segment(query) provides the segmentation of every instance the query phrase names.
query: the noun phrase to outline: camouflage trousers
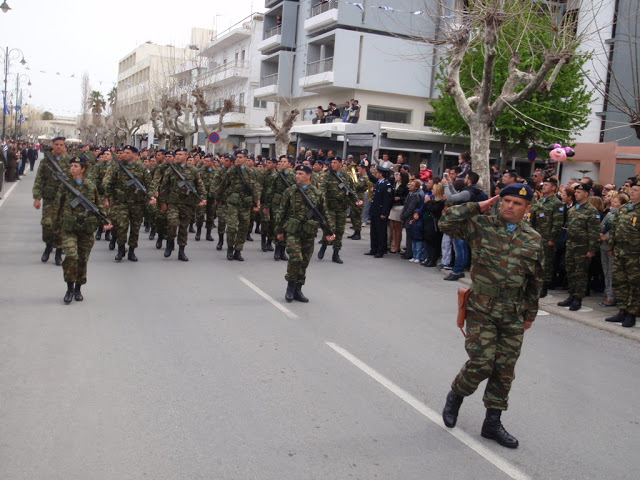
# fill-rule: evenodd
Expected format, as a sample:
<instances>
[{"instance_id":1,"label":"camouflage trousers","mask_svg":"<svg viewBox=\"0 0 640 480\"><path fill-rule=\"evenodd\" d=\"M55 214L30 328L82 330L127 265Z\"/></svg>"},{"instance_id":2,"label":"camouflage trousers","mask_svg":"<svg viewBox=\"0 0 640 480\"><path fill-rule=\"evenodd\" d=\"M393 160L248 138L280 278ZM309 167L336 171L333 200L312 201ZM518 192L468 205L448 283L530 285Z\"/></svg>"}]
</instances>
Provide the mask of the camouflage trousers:
<instances>
[{"instance_id":1,"label":"camouflage trousers","mask_svg":"<svg viewBox=\"0 0 640 480\"><path fill-rule=\"evenodd\" d=\"M222 204L217 206L217 210L218 222L217 229L219 235L223 235L226 231L227 217L227 204Z\"/></svg>"},{"instance_id":2,"label":"camouflage trousers","mask_svg":"<svg viewBox=\"0 0 640 480\"><path fill-rule=\"evenodd\" d=\"M252 210L251 210L249 226L249 233L251 233L251 231L250 230L254 223L258 225L260 225L261 219L261 215L260 211L256 212Z\"/></svg>"},{"instance_id":3,"label":"camouflage trousers","mask_svg":"<svg viewBox=\"0 0 640 480\"><path fill-rule=\"evenodd\" d=\"M90 253L95 241L93 233L79 232L67 232L63 231L61 234L61 244L65 253L65 257L62 263L64 278L65 282L71 282L83 285L87 283L87 266Z\"/></svg>"},{"instance_id":4,"label":"camouflage trousers","mask_svg":"<svg viewBox=\"0 0 640 480\"><path fill-rule=\"evenodd\" d=\"M194 210L194 205L176 204L169 204L167 212L167 222L168 220L167 235L169 240L175 239L177 232L178 244L180 246L187 246L188 230Z\"/></svg>"},{"instance_id":5,"label":"camouflage trousers","mask_svg":"<svg viewBox=\"0 0 640 480\"><path fill-rule=\"evenodd\" d=\"M587 251L587 247L581 246L575 246L567 243L565 255L565 265L569 290L574 296L580 299L584 298L587 292L589 276L589 270L591 259L586 257Z\"/></svg>"},{"instance_id":6,"label":"camouflage trousers","mask_svg":"<svg viewBox=\"0 0 640 480\"><path fill-rule=\"evenodd\" d=\"M264 235L270 239L274 239L273 226L271 220L271 209L267 215L261 208L261 218L260 222L262 235Z\"/></svg>"},{"instance_id":7,"label":"camouflage trousers","mask_svg":"<svg viewBox=\"0 0 640 480\"><path fill-rule=\"evenodd\" d=\"M467 396L473 394L483 380L488 379L483 398L485 407L503 410L508 409L508 395L515 376L515 365L520 354L524 333L524 320L517 311L514 303L487 296L472 294L467 303L466 331L465 346L469 359L464 365L450 386L458 395Z\"/></svg>"},{"instance_id":8,"label":"camouflage trousers","mask_svg":"<svg viewBox=\"0 0 640 480\"><path fill-rule=\"evenodd\" d=\"M286 235L286 250L289 256L285 278L289 283L289 281L300 284L305 284L306 278L306 270L309 264L313 254L315 241L315 235L304 234L306 235Z\"/></svg>"},{"instance_id":9,"label":"camouflage trousers","mask_svg":"<svg viewBox=\"0 0 640 480\"><path fill-rule=\"evenodd\" d=\"M345 231L347 215L346 210L328 210L327 222L336 236L335 240L332 243L334 250L341 250L342 246L342 238ZM323 231L323 235L322 244L328 244L326 238L327 232Z\"/></svg>"},{"instance_id":10,"label":"camouflage trousers","mask_svg":"<svg viewBox=\"0 0 640 480\"><path fill-rule=\"evenodd\" d=\"M155 220L156 232L160 235L167 235L167 213L161 211L161 207L158 203L155 207Z\"/></svg>"},{"instance_id":11,"label":"camouflage trousers","mask_svg":"<svg viewBox=\"0 0 640 480\"><path fill-rule=\"evenodd\" d=\"M54 224L54 217L57 213L57 208L54 204L55 202L42 199L42 216L41 220L42 232L42 239L47 245L51 245L56 248L61 248L61 236L53 232L59 230L59 225Z\"/></svg>"},{"instance_id":12,"label":"camouflage trousers","mask_svg":"<svg viewBox=\"0 0 640 480\"><path fill-rule=\"evenodd\" d=\"M116 234L118 246L123 246L128 243L131 248L137 248L140 228L143 222L144 210L144 204L135 204L121 203L112 206L110 210L111 216L116 229ZM127 234L129 231L129 237L127 243Z\"/></svg>"},{"instance_id":13,"label":"camouflage trousers","mask_svg":"<svg viewBox=\"0 0 640 480\"><path fill-rule=\"evenodd\" d=\"M155 226L155 214L156 210L155 206L152 206L147 203L144 207L144 223L145 227L148 227Z\"/></svg>"},{"instance_id":14,"label":"camouflage trousers","mask_svg":"<svg viewBox=\"0 0 640 480\"><path fill-rule=\"evenodd\" d=\"M216 204L213 198L208 197L206 206L196 206L196 224L201 227L205 221L206 216L206 222L205 226L207 230L212 230L215 217Z\"/></svg>"},{"instance_id":15,"label":"camouflage trousers","mask_svg":"<svg viewBox=\"0 0 640 480\"><path fill-rule=\"evenodd\" d=\"M364 209L364 205L360 206L356 206L352 205L351 207L350 221L351 219L352 226L355 231L360 231L362 228L362 222Z\"/></svg>"},{"instance_id":16,"label":"camouflage trousers","mask_svg":"<svg viewBox=\"0 0 640 480\"><path fill-rule=\"evenodd\" d=\"M625 252L621 249L616 248L613 266L612 278L616 301L619 308L634 316L640 316L640 256L636 253Z\"/></svg>"},{"instance_id":17,"label":"camouflage trousers","mask_svg":"<svg viewBox=\"0 0 640 480\"><path fill-rule=\"evenodd\" d=\"M227 241L228 247L233 247L235 250L242 251L246 238L249 227L251 207L237 206L228 204L226 207L226 219Z\"/></svg>"},{"instance_id":18,"label":"camouflage trousers","mask_svg":"<svg viewBox=\"0 0 640 480\"><path fill-rule=\"evenodd\" d=\"M544 282L548 284L552 282L554 274L555 266L555 257L556 247L555 245L551 246L548 245L548 240L542 239L543 247L544 259L543 263L544 271Z\"/></svg>"}]
</instances>

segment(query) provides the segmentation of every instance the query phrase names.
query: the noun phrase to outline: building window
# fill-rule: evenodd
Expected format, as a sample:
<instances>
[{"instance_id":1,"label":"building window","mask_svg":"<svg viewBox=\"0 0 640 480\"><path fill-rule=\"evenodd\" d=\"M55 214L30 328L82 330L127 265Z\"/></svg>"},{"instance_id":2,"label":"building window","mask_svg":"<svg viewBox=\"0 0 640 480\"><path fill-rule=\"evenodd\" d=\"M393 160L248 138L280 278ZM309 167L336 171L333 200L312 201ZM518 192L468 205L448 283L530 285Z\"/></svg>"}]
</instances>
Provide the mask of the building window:
<instances>
[{"instance_id":1,"label":"building window","mask_svg":"<svg viewBox=\"0 0 640 480\"><path fill-rule=\"evenodd\" d=\"M376 106L369 105L367 108L367 120L376 121L380 121L394 123L411 124L411 110L407 110Z\"/></svg>"},{"instance_id":2,"label":"building window","mask_svg":"<svg viewBox=\"0 0 640 480\"><path fill-rule=\"evenodd\" d=\"M305 121L312 121L312 119L316 117L317 109L318 108L311 108L307 109L304 109L302 113L302 120Z\"/></svg>"},{"instance_id":3,"label":"building window","mask_svg":"<svg viewBox=\"0 0 640 480\"><path fill-rule=\"evenodd\" d=\"M239 95L238 106L243 107L245 104L245 93L240 93Z\"/></svg>"},{"instance_id":4,"label":"building window","mask_svg":"<svg viewBox=\"0 0 640 480\"><path fill-rule=\"evenodd\" d=\"M254 97L253 106L255 108L259 108L266 109L267 107L267 103L266 101L262 101L257 98Z\"/></svg>"},{"instance_id":5,"label":"building window","mask_svg":"<svg viewBox=\"0 0 640 480\"><path fill-rule=\"evenodd\" d=\"M435 119L435 115L431 112L425 112L424 117L424 121L423 125L425 126L432 127Z\"/></svg>"}]
</instances>

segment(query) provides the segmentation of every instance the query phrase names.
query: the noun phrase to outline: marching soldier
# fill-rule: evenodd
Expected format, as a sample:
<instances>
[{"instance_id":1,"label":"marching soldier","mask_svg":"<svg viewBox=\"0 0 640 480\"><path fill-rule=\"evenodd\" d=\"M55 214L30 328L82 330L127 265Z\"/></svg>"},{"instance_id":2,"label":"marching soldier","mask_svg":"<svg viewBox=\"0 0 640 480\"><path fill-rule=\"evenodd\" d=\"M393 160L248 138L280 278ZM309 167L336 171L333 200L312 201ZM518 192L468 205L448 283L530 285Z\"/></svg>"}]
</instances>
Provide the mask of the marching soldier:
<instances>
[{"instance_id":1,"label":"marching soldier","mask_svg":"<svg viewBox=\"0 0 640 480\"><path fill-rule=\"evenodd\" d=\"M275 213L281 204L283 195L285 190L296 183L296 174L291 171L292 164L286 155L281 155L278 160L277 171L272 174L266 195L266 206L265 210L271 215L275 215ZM275 240L274 261L283 260L287 262L288 258L285 251L286 247L286 241L277 239L275 228L272 234ZM274 229L275 224L271 225Z\"/></svg>"},{"instance_id":2,"label":"marching soldier","mask_svg":"<svg viewBox=\"0 0 640 480\"><path fill-rule=\"evenodd\" d=\"M282 195L282 200L280 206L275 213L274 222L274 228L279 241L285 241L285 233L287 249L289 256L286 275L287 287L285 298L288 303L294 300L306 303L310 300L300 291L306 280L306 270L313 254L315 238L320 224L317 214L311 218L306 215L313 206L325 219L327 214L323 198L319 190L311 184L312 169L304 165L296 166L296 184L286 189ZM334 241L335 235L327 235L325 239L329 242ZM303 198L305 193L311 205Z\"/></svg>"},{"instance_id":3,"label":"marching soldier","mask_svg":"<svg viewBox=\"0 0 640 480\"><path fill-rule=\"evenodd\" d=\"M213 197L215 199L218 218L218 224L217 228L218 232L218 242L216 246L216 250L222 250L224 243L224 236L226 228L227 210L226 200L224 193L221 189L226 171L233 166L235 160L235 156L230 154L225 154L221 160L220 166L216 171L210 187L209 197Z\"/></svg>"},{"instance_id":4,"label":"marching soldier","mask_svg":"<svg viewBox=\"0 0 640 480\"><path fill-rule=\"evenodd\" d=\"M265 159L265 169L263 173L263 185L261 201L261 205L263 206L261 214L261 247L263 252L275 250L271 243L276 239L273 231L272 212L269 207L270 203L268 196L270 193L271 185L275 178L275 174L277 174L277 163L275 158L269 157Z\"/></svg>"},{"instance_id":5,"label":"marching soldier","mask_svg":"<svg viewBox=\"0 0 640 480\"><path fill-rule=\"evenodd\" d=\"M198 206L196 212L196 231L195 240L200 241L203 224L206 216L206 241L214 241L211 235L215 216L215 202L214 198L209 196L210 188L215 174L215 170L213 166L213 158L209 155L204 157L202 169L200 171L200 175L202 179L207 197L206 207Z\"/></svg>"},{"instance_id":6,"label":"marching soldier","mask_svg":"<svg viewBox=\"0 0 640 480\"><path fill-rule=\"evenodd\" d=\"M156 168L153 172L153 178L149 192L153 197L158 198L159 190L166 172L170 168L168 163L173 163L174 159L173 151L160 150L157 159L158 164ZM156 249L161 249L163 240L167 240L167 216L166 212L163 212L159 203L156 203L156 214L155 218L156 222L156 232L158 237L156 241Z\"/></svg>"}]
</instances>

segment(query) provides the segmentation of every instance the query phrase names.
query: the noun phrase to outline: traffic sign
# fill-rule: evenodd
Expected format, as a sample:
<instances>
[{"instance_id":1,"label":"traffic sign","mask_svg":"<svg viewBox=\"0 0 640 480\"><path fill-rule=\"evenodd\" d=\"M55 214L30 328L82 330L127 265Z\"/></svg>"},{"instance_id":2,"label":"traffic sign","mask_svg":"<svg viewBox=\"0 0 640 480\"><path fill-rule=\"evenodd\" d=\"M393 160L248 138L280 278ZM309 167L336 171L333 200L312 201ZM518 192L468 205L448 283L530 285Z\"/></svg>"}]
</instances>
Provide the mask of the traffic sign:
<instances>
[{"instance_id":1,"label":"traffic sign","mask_svg":"<svg viewBox=\"0 0 640 480\"><path fill-rule=\"evenodd\" d=\"M210 142L214 143L214 144L219 142L220 140L220 135L216 132L215 131L211 133L208 138Z\"/></svg>"},{"instance_id":2,"label":"traffic sign","mask_svg":"<svg viewBox=\"0 0 640 480\"><path fill-rule=\"evenodd\" d=\"M530 162L534 162L536 160L537 156L537 152L535 148L530 148L528 152L528 159Z\"/></svg>"}]
</instances>

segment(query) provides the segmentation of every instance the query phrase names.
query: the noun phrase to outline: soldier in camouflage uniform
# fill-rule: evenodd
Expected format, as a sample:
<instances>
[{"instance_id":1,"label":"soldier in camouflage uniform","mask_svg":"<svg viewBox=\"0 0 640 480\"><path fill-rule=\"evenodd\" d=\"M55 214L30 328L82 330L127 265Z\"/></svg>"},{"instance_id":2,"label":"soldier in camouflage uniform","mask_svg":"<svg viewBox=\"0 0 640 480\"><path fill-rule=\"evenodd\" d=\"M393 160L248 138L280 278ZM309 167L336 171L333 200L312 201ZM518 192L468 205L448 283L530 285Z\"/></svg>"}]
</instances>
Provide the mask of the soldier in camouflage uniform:
<instances>
[{"instance_id":1,"label":"soldier in camouflage uniform","mask_svg":"<svg viewBox=\"0 0 640 480\"><path fill-rule=\"evenodd\" d=\"M174 156L172 151L160 151L164 153L164 157L158 158L158 165L153 173L153 178L149 192L153 196L157 199L160 186L161 186L166 171L170 168L168 164L174 162ZM167 216L166 212L163 212L159 203L156 203L156 232L158 236L155 247L161 250L163 240L167 240Z\"/></svg>"},{"instance_id":2,"label":"soldier in camouflage uniform","mask_svg":"<svg viewBox=\"0 0 640 480\"><path fill-rule=\"evenodd\" d=\"M622 322L622 327L633 327L636 323L636 318L640 313L640 180L632 185L630 193L630 202L622 206L616 214L611 227L609 243L614 253L614 260L612 278L616 301L620 309L617 314L605 320L611 322Z\"/></svg>"},{"instance_id":3,"label":"soldier in camouflage uniform","mask_svg":"<svg viewBox=\"0 0 640 480\"><path fill-rule=\"evenodd\" d=\"M81 286L87 283L87 265L90 253L95 241L93 235L98 225L98 220L95 216L87 214L84 208L80 205L74 208L70 204L76 197L66 187L61 186L54 201L55 208L54 219L55 225L59 225L62 244L65 254L65 258L62 264L64 279L67 284L67 291L64 297L64 303L69 304L72 300L83 301ZM70 162L70 169L71 181L80 192L100 209L100 197L96 187L90 180L83 178L88 166L88 159L83 155L79 157L74 157ZM107 231L111 228L110 224L103 226Z\"/></svg>"},{"instance_id":4,"label":"soldier in camouflage uniform","mask_svg":"<svg viewBox=\"0 0 640 480\"><path fill-rule=\"evenodd\" d=\"M544 179L542 186L542 197L534 203L530 211L530 224L542 237L544 253L544 281L540 296L540 298L546 297L548 288L553 279L554 273L554 263L556 247L555 243L561 232L564 220L564 213L565 207L561 201L556 195L558 187L558 180L554 177L549 177Z\"/></svg>"},{"instance_id":5,"label":"soldier in camouflage uniform","mask_svg":"<svg viewBox=\"0 0 640 480\"><path fill-rule=\"evenodd\" d=\"M270 193L271 185L275 178L274 174L277 172L277 163L275 158L270 157L265 159L265 169L263 172L263 181L261 201L262 208L261 215L261 248L263 252L275 250L271 243L276 239L273 231L272 214L274 213L270 210L270 203L268 197Z\"/></svg>"},{"instance_id":6,"label":"soldier in camouflage uniform","mask_svg":"<svg viewBox=\"0 0 640 480\"><path fill-rule=\"evenodd\" d=\"M154 206L149 203L146 209L145 215L148 215L150 228L148 236L149 240L154 240L157 233L157 223L158 211L159 209L157 203ZM159 151L153 156L149 158L149 175L150 179L149 190L151 189L155 176L155 172L157 171L159 164L164 162L164 153Z\"/></svg>"},{"instance_id":7,"label":"soldier in camouflage uniform","mask_svg":"<svg viewBox=\"0 0 640 480\"><path fill-rule=\"evenodd\" d=\"M150 177L142 163L136 160L138 152L137 148L129 145L125 147L121 153L120 158L109 167L103 181L107 199L105 203L106 207L110 208L110 213L115 223L118 251L114 259L118 262L122 260L126 252L125 244L129 244L128 260L135 262L139 261L134 251L138 247L139 231L143 221L144 211L147 198L142 191L136 189L134 185L126 186L130 179L123 170L120 163L134 175L146 188L150 183ZM127 232L129 234L127 242Z\"/></svg>"},{"instance_id":8,"label":"soldier in camouflage uniform","mask_svg":"<svg viewBox=\"0 0 640 480\"><path fill-rule=\"evenodd\" d=\"M357 173L356 180L354 183L354 189L358 199L364 203L360 206L356 205L351 205L351 222L355 233L347 237L353 240L361 240L361 232L363 216L365 196L369 189L370 184L364 164L360 164L357 168Z\"/></svg>"},{"instance_id":9,"label":"soldier in camouflage uniform","mask_svg":"<svg viewBox=\"0 0 640 480\"><path fill-rule=\"evenodd\" d=\"M262 196L263 176L262 172L257 169L253 155L248 155L245 149L245 166L254 183L258 188L260 197ZM256 226L255 233L260 233L260 211L251 210L249 223L246 241L253 241L251 235L254 223Z\"/></svg>"},{"instance_id":10,"label":"soldier in camouflage uniform","mask_svg":"<svg viewBox=\"0 0 640 480\"><path fill-rule=\"evenodd\" d=\"M332 261L339 264L344 263L339 255L342 245L342 237L344 233L346 224L347 212L350 202L353 206L360 207L365 203L356 196L354 189L354 184L349 175L342 171L342 162L340 157L332 157L330 167L331 171L327 172L321 182L319 188L321 193L324 197L327 206L328 214L327 222L335 234L335 239L333 242L333 250ZM323 259L328 243L323 238L321 247L318 253L318 258Z\"/></svg>"},{"instance_id":11,"label":"soldier in camouflage uniform","mask_svg":"<svg viewBox=\"0 0 640 480\"><path fill-rule=\"evenodd\" d=\"M455 426L463 398L473 394L483 380L488 379L483 399L487 411L481 435L509 448L516 448L519 442L505 430L501 423L501 411L508 409L508 396L514 376L515 365L520 354L524 333L532 324L538 312L538 300L543 278L543 253L540 235L523 220L533 197L533 190L524 184L515 184L504 188L499 195L502 199L500 211L497 216L480 215L490 211L498 196L479 202L471 202L449 208L439 222L440 230L454 238L464 239L472 249L471 293L466 305L466 332L465 347L469 358L452 383L443 412L443 421L449 429Z\"/></svg>"},{"instance_id":12,"label":"soldier in camouflage uniform","mask_svg":"<svg viewBox=\"0 0 640 480\"><path fill-rule=\"evenodd\" d=\"M222 250L224 243L224 236L226 229L227 209L226 198L221 189L227 170L232 167L235 160L235 156L230 154L225 154L221 160L221 165L216 171L210 187L209 197L213 197L215 199L218 218L218 224L217 228L218 232L218 242L216 246L216 250Z\"/></svg>"},{"instance_id":13,"label":"soldier in camouflage uniform","mask_svg":"<svg viewBox=\"0 0 640 480\"><path fill-rule=\"evenodd\" d=\"M54 222L56 207L54 202L60 184L53 176L55 168L46 157L40 162L37 172L32 192L34 202L33 204L36 209L42 208L42 216L41 220L42 230L42 238L46 245L45 250L41 258L41 262L47 262L54 247L56 248L55 257L55 262L59 267L62 263L62 256L63 250L60 237L56 232L59 231L59 226ZM60 166L65 173L69 176L69 164L70 156L66 155L65 137L55 137L52 142L52 149L49 154Z\"/></svg>"},{"instance_id":14,"label":"soldier in camouflage uniform","mask_svg":"<svg viewBox=\"0 0 640 480\"><path fill-rule=\"evenodd\" d=\"M187 163L188 152L186 148L182 147L175 150L175 161L173 165L178 169L184 178L195 188L202 199L201 201L184 186L179 186L181 179L170 166L166 171L159 192L158 201L161 205L162 211L167 213L168 229L168 238L164 256L168 258L175 247L175 240L177 231L179 250L178 259L182 261L188 261L184 250L187 244L188 230L194 208L198 206L206 206L206 193L204 185L197 168Z\"/></svg>"},{"instance_id":15,"label":"soldier in camouflage uniform","mask_svg":"<svg viewBox=\"0 0 640 480\"><path fill-rule=\"evenodd\" d=\"M322 215L327 219L327 210L324 203L324 199L319 190L311 184L312 171L310 167L305 165L298 165L295 174L297 184L288 188L283 192L281 202L274 215L274 228L279 241L285 241L285 233L287 249L289 256L286 275L287 287L285 298L288 303L295 299L306 304L310 300L302 293L301 288L306 282L306 270L313 254L315 238L320 225L318 220L307 218L308 206L299 190L303 190ZM336 237L327 235L326 239L329 243Z\"/></svg>"},{"instance_id":16,"label":"soldier in camouflage uniform","mask_svg":"<svg viewBox=\"0 0 640 480\"><path fill-rule=\"evenodd\" d=\"M587 294L589 275L589 269L591 260L599 249L600 241L599 235L600 231L600 212L588 202L591 186L590 184L579 184L574 188L575 192L576 204L568 211L567 226L567 239L565 257L565 264L569 288L569 296L566 300L559 302L558 306L568 307L572 311L580 310L583 297Z\"/></svg>"},{"instance_id":17,"label":"soldier in camouflage uniform","mask_svg":"<svg viewBox=\"0 0 640 480\"><path fill-rule=\"evenodd\" d=\"M245 152L237 151L235 157L235 162L234 166L226 169L222 175L219 190L219 196L223 198L226 205L227 259L240 261L244 260L241 254L246 238L249 225L251 210L258 211L260 207L260 192L254 176L244 167L245 157Z\"/></svg>"},{"instance_id":18,"label":"soldier in camouflage uniform","mask_svg":"<svg viewBox=\"0 0 640 480\"><path fill-rule=\"evenodd\" d=\"M277 171L271 174L271 179L268 185L268 190L265 196L266 200L266 210L273 216L281 204L283 194L285 190L296 183L296 175L291 169L292 165L289 159L286 155L281 155L278 160ZM286 242L277 238L275 230L275 224L272 224L271 238L275 240L274 261L283 260L287 262L288 258L285 252L286 246ZM289 185L285 184L285 178Z\"/></svg>"},{"instance_id":19,"label":"soldier in camouflage uniform","mask_svg":"<svg viewBox=\"0 0 640 480\"><path fill-rule=\"evenodd\" d=\"M196 210L196 231L195 240L200 241L202 229L206 217L206 240L210 241L214 240L211 234L215 216L215 201L213 197L209 197L210 188L216 171L213 167L213 160L211 156L206 156L202 167L200 170L200 175L204 185L207 196L207 201L206 206L198 206Z\"/></svg>"},{"instance_id":20,"label":"soldier in camouflage uniform","mask_svg":"<svg viewBox=\"0 0 640 480\"><path fill-rule=\"evenodd\" d=\"M111 152L108 150L102 150L97 157L97 163L91 166L89 169L87 178L96 186L99 196L100 206L102 206L106 197L106 192L103 185L103 179L108 169L112 162L113 157ZM99 225L95 236L95 240L101 240L103 231L103 226ZM107 230L105 236L105 240L109 241L111 239L110 230ZM107 210L104 214L108 215Z\"/></svg>"}]
</instances>

